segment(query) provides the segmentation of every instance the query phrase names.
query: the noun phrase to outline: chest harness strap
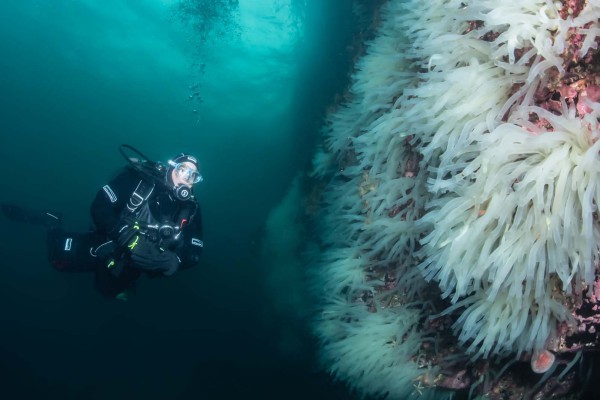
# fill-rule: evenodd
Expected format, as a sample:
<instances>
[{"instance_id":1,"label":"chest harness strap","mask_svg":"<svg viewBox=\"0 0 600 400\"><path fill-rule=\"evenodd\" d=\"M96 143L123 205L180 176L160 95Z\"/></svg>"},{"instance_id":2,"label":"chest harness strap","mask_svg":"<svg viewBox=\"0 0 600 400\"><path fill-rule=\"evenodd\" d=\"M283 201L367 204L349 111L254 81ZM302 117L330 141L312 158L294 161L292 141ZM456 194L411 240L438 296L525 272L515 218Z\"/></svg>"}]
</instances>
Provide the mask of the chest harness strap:
<instances>
[{"instance_id":1,"label":"chest harness strap","mask_svg":"<svg viewBox=\"0 0 600 400\"><path fill-rule=\"evenodd\" d=\"M140 180L136 188L132 194L127 204L127 208L130 213L135 213L140 206L149 198L153 191L155 185L151 185L144 181L145 180Z\"/></svg>"},{"instance_id":2,"label":"chest harness strap","mask_svg":"<svg viewBox=\"0 0 600 400\"><path fill-rule=\"evenodd\" d=\"M138 184L127 203L127 211L123 210L123 214L134 214L136 219L141 218L145 223L146 235L152 239L161 242L164 240L178 240L184 227L193 220L199 206L194 202L193 206L189 203L184 205L178 212L173 225L169 223L158 223L151 214L147 201L153 191L155 185L148 183L142 179ZM202 246L202 244L198 244L199 240L194 239L191 244Z\"/></svg>"}]
</instances>

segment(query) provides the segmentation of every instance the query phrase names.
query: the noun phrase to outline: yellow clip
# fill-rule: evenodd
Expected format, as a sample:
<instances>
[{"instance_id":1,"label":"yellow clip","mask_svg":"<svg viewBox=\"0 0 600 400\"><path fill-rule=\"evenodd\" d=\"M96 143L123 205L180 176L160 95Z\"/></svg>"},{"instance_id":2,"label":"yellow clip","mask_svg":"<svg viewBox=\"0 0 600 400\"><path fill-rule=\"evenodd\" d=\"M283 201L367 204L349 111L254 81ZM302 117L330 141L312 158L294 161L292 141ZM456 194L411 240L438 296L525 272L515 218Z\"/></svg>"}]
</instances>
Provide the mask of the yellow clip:
<instances>
[{"instance_id":1,"label":"yellow clip","mask_svg":"<svg viewBox=\"0 0 600 400\"><path fill-rule=\"evenodd\" d=\"M134 247L138 244L139 236L136 236L134 241L130 244L128 246L129 249L132 250L133 250Z\"/></svg>"},{"instance_id":2,"label":"yellow clip","mask_svg":"<svg viewBox=\"0 0 600 400\"><path fill-rule=\"evenodd\" d=\"M115 261L113 260L109 260L111 261L107 264L107 268L110 268L114 266L115 265Z\"/></svg>"}]
</instances>

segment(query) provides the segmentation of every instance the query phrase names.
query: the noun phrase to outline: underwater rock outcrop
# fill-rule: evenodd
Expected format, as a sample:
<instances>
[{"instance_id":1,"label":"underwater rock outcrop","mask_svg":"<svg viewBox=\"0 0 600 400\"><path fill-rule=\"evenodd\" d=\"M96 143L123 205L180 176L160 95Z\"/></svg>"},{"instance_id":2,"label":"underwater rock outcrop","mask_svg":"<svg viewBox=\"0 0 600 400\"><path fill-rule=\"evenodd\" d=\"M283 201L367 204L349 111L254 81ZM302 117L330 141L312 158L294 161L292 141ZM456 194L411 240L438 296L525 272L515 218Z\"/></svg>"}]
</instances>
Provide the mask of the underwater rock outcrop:
<instances>
[{"instance_id":1,"label":"underwater rock outcrop","mask_svg":"<svg viewBox=\"0 0 600 400\"><path fill-rule=\"evenodd\" d=\"M600 324L599 298L600 192L600 63L600 1L467 0L389 1L380 6L378 30L357 62L345 100L329 113L323 131L323 144L314 158L313 176L322 189L318 219L319 247L311 272L312 291L319 303L313 329L321 344L321 359L324 367L362 395L401 399L417 393L422 398L450 398L456 390L496 398L518 398L549 393L571 395L582 387L574 365L585 359L585 350L597 347ZM534 366L535 371L518 372L522 365Z\"/></svg>"}]
</instances>

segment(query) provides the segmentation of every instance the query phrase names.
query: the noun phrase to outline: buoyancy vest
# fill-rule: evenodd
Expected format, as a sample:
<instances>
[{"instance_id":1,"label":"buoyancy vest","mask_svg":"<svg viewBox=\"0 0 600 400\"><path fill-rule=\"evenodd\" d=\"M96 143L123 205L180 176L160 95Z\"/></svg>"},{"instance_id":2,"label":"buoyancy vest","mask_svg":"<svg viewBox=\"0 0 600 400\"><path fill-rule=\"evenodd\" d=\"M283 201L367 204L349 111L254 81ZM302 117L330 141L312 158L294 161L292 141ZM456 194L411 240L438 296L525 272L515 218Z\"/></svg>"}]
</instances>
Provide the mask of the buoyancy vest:
<instances>
[{"instance_id":1,"label":"buoyancy vest","mask_svg":"<svg viewBox=\"0 0 600 400\"><path fill-rule=\"evenodd\" d=\"M122 212L122 217L135 220L145 231L146 234L152 241L163 242L169 247L173 248L179 240L184 226L191 222L197 210L197 204L195 202L187 202L181 207L174 219L167 221L157 219L153 214L148 201L155 188L155 184L150 184L142 179L138 184L129 199L127 205Z\"/></svg>"}]
</instances>

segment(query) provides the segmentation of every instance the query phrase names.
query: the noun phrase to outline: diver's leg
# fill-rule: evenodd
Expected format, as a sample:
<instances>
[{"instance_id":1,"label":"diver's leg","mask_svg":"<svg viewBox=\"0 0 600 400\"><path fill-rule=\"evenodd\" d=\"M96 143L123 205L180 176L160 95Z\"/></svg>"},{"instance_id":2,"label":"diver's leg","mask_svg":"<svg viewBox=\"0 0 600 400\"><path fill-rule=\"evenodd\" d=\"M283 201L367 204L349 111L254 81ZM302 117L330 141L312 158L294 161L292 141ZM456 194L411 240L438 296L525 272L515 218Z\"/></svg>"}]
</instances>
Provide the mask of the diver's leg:
<instances>
[{"instance_id":1,"label":"diver's leg","mask_svg":"<svg viewBox=\"0 0 600 400\"><path fill-rule=\"evenodd\" d=\"M128 267L122 268L121 273L117 275L109 268L102 266L97 269L95 275L94 286L104 297L111 298L115 298L121 300L126 300L133 293L136 281L141 275L140 270Z\"/></svg>"},{"instance_id":2,"label":"diver's leg","mask_svg":"<svg viewBox=\"0 0 600 400\"><path fill-rule=\"evenodd\" d=\"M48 249L48 257L51 264L55 269L65 272L90 272L95 270L99 265L103 264L103 260L96 256L93 251L98 245L99 236L93 232L77 233L66 232L60 229L52 229L48 231L47 239Z\"/></svg>"},{"instance_id":3,"label":"diver's leg","mask_svg":"<svg viewBox=\"0 0 600 400\"><path fill-rule=\"evenodd\" d=\"M47 238L48 259L51 265L56 269L60 271L68 271L73 260L69 257L66 257L65 248L69 249L68 235L61 229L53 229L48 231ZM72 237L71 242L72 244Z\"/></svg>"}]
</instances>

